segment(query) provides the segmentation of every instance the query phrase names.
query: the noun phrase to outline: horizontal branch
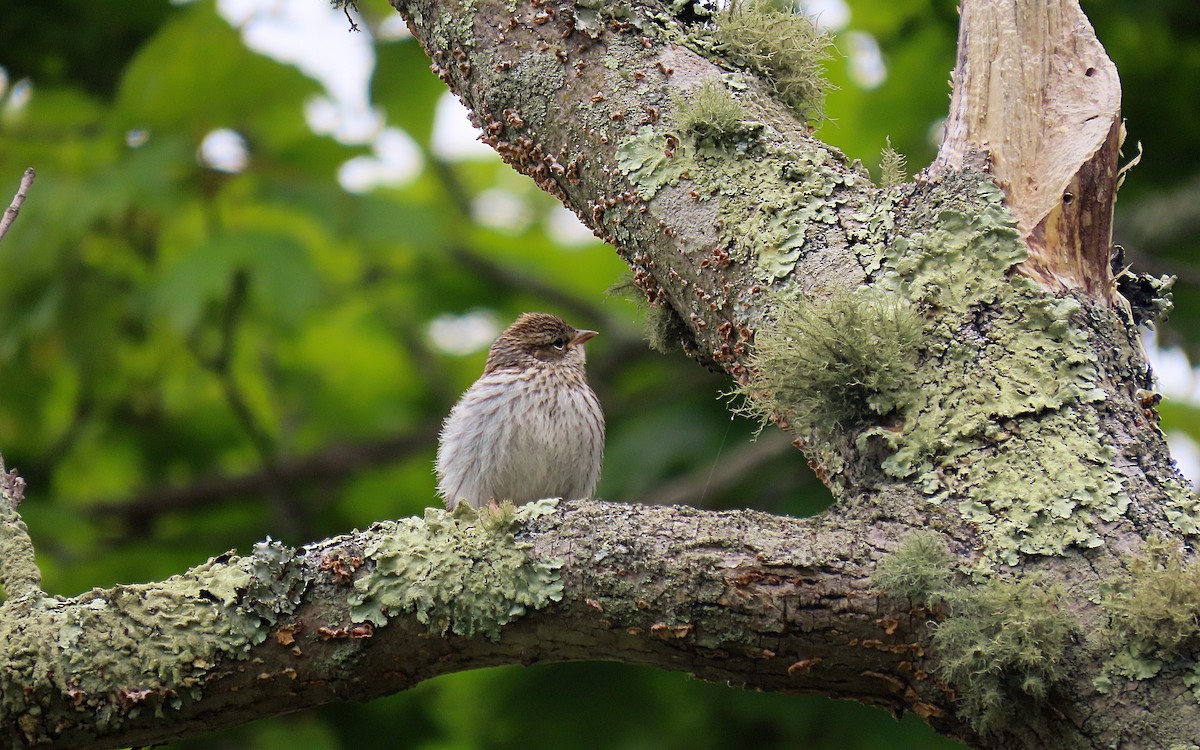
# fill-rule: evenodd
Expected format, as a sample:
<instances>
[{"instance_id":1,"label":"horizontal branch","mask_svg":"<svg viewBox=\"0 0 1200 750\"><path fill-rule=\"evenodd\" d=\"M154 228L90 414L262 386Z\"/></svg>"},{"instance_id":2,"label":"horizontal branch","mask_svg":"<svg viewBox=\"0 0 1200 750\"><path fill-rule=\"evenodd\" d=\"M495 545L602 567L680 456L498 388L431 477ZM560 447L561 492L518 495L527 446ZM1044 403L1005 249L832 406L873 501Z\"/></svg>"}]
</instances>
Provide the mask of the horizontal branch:
<instances>
[{"instance_id":1,"label":"horizontal branch","mask_svg":"<svg viewBox=\"0 0 1200 750\"><path fill-rule=\"evenodd\" d=\"M791 520L753 512L708 512L679 507L632 506L591 501L563 503L555 511L527 505L522 523L488 517L474 522L431 510L426 519L384 523L293 552L275 543L262 543L246 558L227 554L165 582L92 591L72 599L47 598L15 614L11 601L0 608L0 732L40 747L80 750L157 743L265 716L343 700L363 700L408 688L431 676L485 666L594 659L649 665L763 690L830 694L933 717L945 716L949 696L924 670L928 613L882 602L867 580L876 559L928 517L837 527L828 519ZM469 567L453 571L438 562L446 549ZM537 612L530 603L538 591L551 593ZM522 563L513 573L502 566L518 552ZM507 606L494 597L516 585Z\"/></svg>"}]
</instances>

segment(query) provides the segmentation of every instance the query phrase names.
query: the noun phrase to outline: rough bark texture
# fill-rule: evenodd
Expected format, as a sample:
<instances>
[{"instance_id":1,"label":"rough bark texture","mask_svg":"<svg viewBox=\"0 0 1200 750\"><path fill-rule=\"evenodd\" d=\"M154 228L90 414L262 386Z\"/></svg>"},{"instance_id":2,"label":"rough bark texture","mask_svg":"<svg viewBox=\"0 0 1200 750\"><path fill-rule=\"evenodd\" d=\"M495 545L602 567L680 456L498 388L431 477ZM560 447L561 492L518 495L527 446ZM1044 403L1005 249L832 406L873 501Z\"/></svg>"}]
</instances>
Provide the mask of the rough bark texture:
<instances>
[{"instance_id":1,"label":"rough bark texture","mask_svg":"<svg viewBox=\"0 0 1200 750\"><path fill-rule=\"evenodd\" d=\"M520 518L451 519L439 512L292 552L265 543L249 559L224 556L167 583L90 593L66 602L39 595L35 576L13 563L23 594L5 602L0 721L13 743L82 748L145 743L319 703L386 694L447 670L595 657L652 665L767 690L818 692L916 712L939 730L981 748L1191 747L1200 724L1194 642L1145 639L1160 615L1143 606L1161 571L1185 581L1194 571L1184 559L1140 565L1150 539L1179 540L1200 530L1196 500L1180 482L1155 423L1149 374L1131 317L1112 285L1108 235L1118 137L1114 72L1074 2L966 1L949 138L937 163L914 183L882 190L775 98L769 80L741 68L696 6L646 2L607 5L491 0L395 0L443 78L467 103L490 144L616 246L662 321L662 336L725 371L795 436L838 500L831 512L809 520L587 502L525 510ZM705 83L737 104L716 135L690 107ZM852 382L820 379L841 367ZM20 528L6 525L20 551Z\"/></svg>"}]
</instances>

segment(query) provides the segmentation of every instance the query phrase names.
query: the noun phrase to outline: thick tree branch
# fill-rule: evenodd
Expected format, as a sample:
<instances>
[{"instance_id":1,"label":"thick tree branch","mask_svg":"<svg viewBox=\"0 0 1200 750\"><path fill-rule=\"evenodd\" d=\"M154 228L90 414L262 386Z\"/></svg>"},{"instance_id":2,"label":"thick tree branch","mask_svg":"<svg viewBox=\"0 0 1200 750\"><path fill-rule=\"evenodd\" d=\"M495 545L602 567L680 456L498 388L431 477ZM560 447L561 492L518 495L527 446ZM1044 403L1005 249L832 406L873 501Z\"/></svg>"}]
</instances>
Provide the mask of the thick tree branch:
<instances>
[{"instance_id":1,"label":"thick tree branch","mask_svg":"<svg viewBox=\"0 0 1200 750\"><path fill-rule=\"evenodd\" d=\"M907 708L957 727L948 710L949 692L925 674L929 611L884 605L866 580L876 560L917 527L938 527L940 511L899 520L880 513L871 524L833 525L827 521L785 519L752 512L708 513L689 509L579 502L517 528L515 541L502 523L486 533L489 552L453 577L439 568L383 573L392 539L419 540L427 560L438 560L438 549L459 549L477 529L436 510L426 521L380 524L362 533L335 538L296 552L265 542L249 558L226 554L167 582L94 591L72 599L45 599L18 618L0 608L8 666L0 673L0 725L18 744L77 750L158 743L196 732L340 700L361 700L401 690L438 674L486 666L601 658L651 665L764 690L826 693L863 700L896 711ZM493 587L508 579L491 570L517 543L529 561L556 561L562 599L503 628L495 640L477 635L499 624L487 601L460 606L478 586ZM350 600L386 588L383 579L423 588L411 607L388 605L383 628L367 622ZM428 625L413 614L430 597L438 603L423 613ZM89 657L102 643L112 660Z\"/></svg>"},{"instance_id":2,"label":"thick tree branch","mask_svg":"<svg viewBox=\"0 0 1200 750\"><path fill-rule=\"evenodd\" d=\"M1149 375L1132 322L1113 301L1106 256L1116 134L1104 96L1074 97L1056 65L1015 74L1026 61L1076 54L1084 79L1109 79L1077 6L968 0L964 28L1000 31L993 45L965 30L951 142L935 169L917 183L880 189L776 98L778 87L739 65L699 7L646 0L618 6L496 0L394 0L444 79L464 98L492 146L616 245L663 321L663 335L728 372L760 407L791 427L838 501L830 513L808 520L586 502L527 508L512 540L504 512L469 524L437 512L292 551L263 543L249 559L226 555L171 581L27 603L21 617L0 617L9 651L0 671L0 724L21 741L80 748L161 741L179 733L340 699L372 697L457 668L582 658L614 658L767 689L820 692L918 712L940 731L988 748L1170 746L1193 741L1200 711L1191 693L1195 659L1131 640L1118 624L1110 593L1148 580L1132 557L1153 537L1176 539L1200 533L1200 508L1181 483L1154 422ZM1013 154L977 128L993 122L979 113L1062 95L1058 115L1012 125L1028 136ZM719 134L693 107L701 87L724 103ZM1064 121L1088 131L1077 148L1054 134ZM992 157L990 175L970 164L969 151L987 146ZM113 665L76 654L124 653ZM1031 181L1041 158L1051 179Z\"/></svg>"},{"instance_id":3,"label":"thick tree branch","mask_svg":"<svg viewBox=\"0 0 1200 750\"><path fill-rule=\"evenodd\" d=\"M1129 576L1128 551L1140 549L1146 537L1195 534L1200 510L1181 482L1154 424L1149 375L1132 322L1115 291L1109 266L1111 212L1120 134L1115 73L1074 0L1040 3L967 0L949 136L938 162L917 183L880 190L841 154L814 139L806 123L776 99L770 81L744 70L697 8L643 0L611 12L588 5L445 0L394 0L446 82L462 97L490 143L513 165L573 208L631 264L636 284L664 317L663 330L691 353L726 370L765 411L793 428L818 472L840 498L826 523L849 527L866 522L881 493L894 492L898 517L944 507L948 534L980 556L971 564L999 583L1038 568L1077 594L1067 607L1081 626L1102 632L1107 615L1096 605L1102 585ZM988 747L1105 746L1139 731L1114 721L1112 698L1095 696L1088 671L1059 675L1071 706L1016 712L1001 722L976 714L973 740ZM718 138L693 108L701 90L730 98L734 108ZM1071 663L1101 668L1116 636L1103 635L1081 641ZM1197 711L1165 683L1145 688L1189 718ZM972 678L958 677L966 717L986 704ZM1009 670L992 664L968 668L967 675ZM1190 735L1190 729L1162 728L1162 738ZM1020 688L1002 700L1018 706Z\"/></svg>"}]
</instances>

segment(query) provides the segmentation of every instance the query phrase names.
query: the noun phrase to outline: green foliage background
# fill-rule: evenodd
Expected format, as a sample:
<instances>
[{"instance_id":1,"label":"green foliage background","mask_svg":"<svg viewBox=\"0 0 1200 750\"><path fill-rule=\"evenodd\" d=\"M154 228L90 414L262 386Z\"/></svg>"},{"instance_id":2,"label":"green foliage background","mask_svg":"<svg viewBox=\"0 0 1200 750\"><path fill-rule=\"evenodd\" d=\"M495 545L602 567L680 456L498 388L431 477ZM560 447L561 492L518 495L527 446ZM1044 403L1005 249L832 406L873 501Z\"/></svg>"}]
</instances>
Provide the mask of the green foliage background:
<instances>
[{"instance_id":1,"label":"green foliage background","mask_svg":"<svg viewBox=\"0 0 1200 750\"><path fill-rule=\"evenodd\" d=\"M770 433L751 445L754 425L731 417L717 396L728 384L678 355L663 357L644 346L638 307L604 293L622 274L621 262L601 243L570 249L555 247L544 227L553 202L497 161L440 163L429 149L434 107L443 90L414 41L379 42L371 97L421 145L426 167L411 184L354 196L337 186L337 167L366 149L312 134L302 117L305 103L320 87L293 68L249 51L208 0L194 2L45 0L0 8L0 60L10 84L0 98L0 197L7 201L27 165L39 176L19 221L0 246L0 452L30 483L24 507L50 592L71 595L101 585L163 578L229 548L246 549L267 534L297 544L436 503L431 465L439 420L482 367L483 352L456 358L430 347L426 330L437 315L491 309L502 324L526 308L554 311L604 334L589 346L592 376L608 413L610 432L601 497L640 502L677 498L711 507L751 507L796 515L817 512L829 499L800 458ZM754 695L669 674L611 664L570 664L481 671L439 679L392 698L255 723L176 747L653 748L954 748L910 716L901 721L855 704L794 696ZM1124 79L1131 145L1141 141L1146 153L1121 195L1119 232L1138 268L1182 276L1169 338L1200 354L1200 271L1193 261L1200 244L1200 25L1190 0L1084 2ZM887 139L918 168L934 155L929 134L945 111L957 20L952 3L927 0L853 0L851 29L874 34L888 63L888 81L872 92L856 86L840 57L827 65L834 84L820 136L874 166ZM470 201L494 186L513 192L535 219L516 234L491 230L470 221ZM250 145L250 167L236 175L199 165L197 145L214 128L234 128ZM1166 402L1162 424L1200 438L1200 410ZM26 77L34 86L26 107L15 107L13 83ZM363 4L368 26L392 13L381 0ZM131 130L147 135L140 147L127 144Z\"/></svg>"}]
</instances>

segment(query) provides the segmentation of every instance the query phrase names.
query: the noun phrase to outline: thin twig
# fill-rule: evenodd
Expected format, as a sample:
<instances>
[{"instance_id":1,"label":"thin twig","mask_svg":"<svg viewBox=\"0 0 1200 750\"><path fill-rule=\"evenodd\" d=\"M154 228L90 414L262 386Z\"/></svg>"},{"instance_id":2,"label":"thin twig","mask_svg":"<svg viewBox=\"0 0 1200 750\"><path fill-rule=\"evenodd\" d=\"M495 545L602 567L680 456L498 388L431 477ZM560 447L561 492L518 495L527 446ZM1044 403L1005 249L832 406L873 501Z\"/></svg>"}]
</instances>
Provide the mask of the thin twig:
<instances>
[{"instance_id":1,"label":"thin twig","mask_svg":"<svg viewBox=\"0 0 1200 750\"><path fill-rule=\"evenodd\" d=\"M17 192L13 200L0 219L0 239L1 241L17 217L36 175L32 168L27 168L24 173Z\"/></svg>"}]
</instances>

